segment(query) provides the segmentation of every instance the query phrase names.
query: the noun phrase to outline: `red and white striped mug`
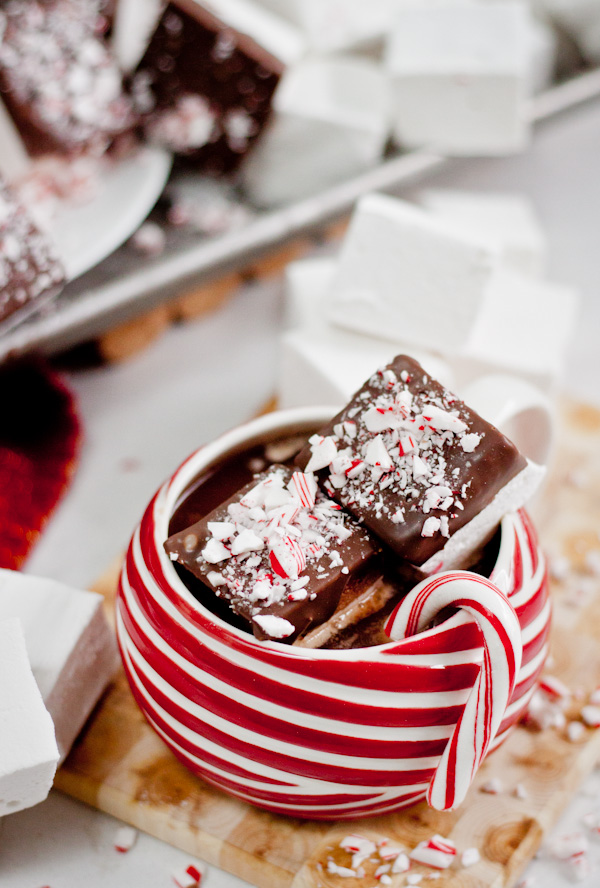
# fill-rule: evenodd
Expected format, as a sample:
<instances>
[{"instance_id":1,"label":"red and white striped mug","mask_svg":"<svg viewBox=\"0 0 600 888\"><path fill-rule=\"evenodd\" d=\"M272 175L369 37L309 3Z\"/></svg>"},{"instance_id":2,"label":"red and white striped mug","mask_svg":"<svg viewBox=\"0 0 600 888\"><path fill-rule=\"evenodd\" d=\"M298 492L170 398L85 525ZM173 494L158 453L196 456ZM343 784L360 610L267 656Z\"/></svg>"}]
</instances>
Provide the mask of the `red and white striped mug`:
<instances>
[{"instance_id":1,"label":"red and white striped mug","mask_svg":"<svg viewBox=\"0 0 600 888\"><path fill-rule=\"evenodd\" d=\"M208 782L237 797L274 812L307 818L349 819L397 810L425 798L436 808L447 809L461 802L484 754L500 744L524 712L547 655L550 612L545 564L532 523L524 511L503 518L499 552L489 580L462 571L433 577L413 589L388 620L389 643L360 649L319 650L260 641L215 616L190 594L163 549L173 509L196 477L232 454L286 435L310 434L333 415L330 407L275 412L235 429L193 454L156 493L132 539L120 580L117 615L118 638L125 668L134 696L152 726L183 763ZM431 629L432 618L450 604L458 608L454 615Z\"/></svg>"}]
</instances>

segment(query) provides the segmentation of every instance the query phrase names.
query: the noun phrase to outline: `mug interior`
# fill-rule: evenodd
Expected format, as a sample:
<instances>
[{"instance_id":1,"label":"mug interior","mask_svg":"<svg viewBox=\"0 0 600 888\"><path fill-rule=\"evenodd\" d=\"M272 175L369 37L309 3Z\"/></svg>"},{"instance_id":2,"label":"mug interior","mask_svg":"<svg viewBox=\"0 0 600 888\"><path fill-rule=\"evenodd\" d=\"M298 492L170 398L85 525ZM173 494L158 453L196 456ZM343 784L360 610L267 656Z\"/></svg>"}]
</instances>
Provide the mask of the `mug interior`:
<instances>
[{"instance_id":1,"label":"mug interior","mask_svg":"<svg viewBox=\"0 0 600 888\"><path fill-rule=\"evenodd\" d=\"M257 418L228 432L193 453L174 474L166 486L165 497L154 523L155 545L162 571L174 590L190 607L247 643L271 649L291 651L300 656L304 655L311 659L316 657L329 659L353 656L358 649L364 652L365 648L332 649L298 647L275 641L258 641L252 633L239 628L223 619L199 601L178 574L163 545L168 536L171 519L195 480L203 473L224 461L257 446L294 436L314 434L334 416L340 407L323 406L276 411ZM419 634L422 638L439 634L441 625L446 630L454 625L458 626L471 618L459 611ZM504 534L501 534L500 546L494 567L496 574L501 563L509 561L504 555ZM396 640L373 646L379 651L392 647L396 652L404 640Z\"/></svg>"}]
</instances>

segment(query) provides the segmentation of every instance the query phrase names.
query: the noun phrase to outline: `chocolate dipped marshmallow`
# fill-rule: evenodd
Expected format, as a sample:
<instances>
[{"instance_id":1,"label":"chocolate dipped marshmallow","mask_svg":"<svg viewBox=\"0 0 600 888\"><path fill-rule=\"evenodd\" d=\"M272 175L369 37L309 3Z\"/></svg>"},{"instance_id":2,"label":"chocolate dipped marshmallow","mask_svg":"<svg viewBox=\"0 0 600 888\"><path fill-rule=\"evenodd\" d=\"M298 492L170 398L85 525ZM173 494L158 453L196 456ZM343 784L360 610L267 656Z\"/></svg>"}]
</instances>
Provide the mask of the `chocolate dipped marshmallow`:
<instances>
[{"instance_id":1,"label":"chocolate dipped marshmallow","mask_svg":"<svg viewBox=\"0 0 600 888\"><path fill-rule=\"evenodd\" d=\"M299 472L283 465L274 464L201 520L170 537L164 546L171 559L182 565L228 603L231 610L247 624L258 638L291 642L312 626L321 624L333 614L347 585L358 581L380 547L365 529L320 490L313 474Z\"/></svg>"},{"instance_id":2,"label":"chocolate dipped marshmallow","mask_svg":"<svg viewBox=\"0 0 600 888\"><path fill-rule=\"evenodd\" d=\"M310 439L295 461L304 472L315 472L327 493L396 553L425 574L472 565L506 513L518 510L536 492L545 469L525 459L504 435L426 373L414 359L400 354L390 364L374 373L338 415Z\"/></svg>"}]
</instances>

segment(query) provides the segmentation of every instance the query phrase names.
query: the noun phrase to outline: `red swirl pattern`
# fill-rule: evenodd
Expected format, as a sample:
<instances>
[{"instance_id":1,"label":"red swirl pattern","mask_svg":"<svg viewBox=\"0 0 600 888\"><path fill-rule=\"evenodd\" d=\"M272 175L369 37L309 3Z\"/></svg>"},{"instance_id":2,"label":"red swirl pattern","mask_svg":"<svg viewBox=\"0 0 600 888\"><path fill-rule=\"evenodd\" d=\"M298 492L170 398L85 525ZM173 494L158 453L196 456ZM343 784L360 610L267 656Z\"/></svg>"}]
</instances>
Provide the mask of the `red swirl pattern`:
<instances>
[{"instance_id":1,"label":"red swirl pattern","mask_svg":"<svg viewBox=\"0 0 600 888\"><path fill-rule=\"evenodd\" d=\"M117 619L118 635L124 666L134 695L150 724L187 767L225 792L276 813L316 819L349 819L401 809L424 798L431 780L479 674L483 656L480 631L473 619L464 612L418 635L376 647L341 651L304 649L273 642L261 642L218 619L193 598L180 581L162 546L176 497L193 476L196 459L188 460L152 500L131 542L120 580ZM503 519L500 552L490 580L506 592L520 622L523 656L509 703L490 749L500 744L524 712L546 658L550 610L545 562L528 515L523 511Z\"/></svg>"}]
</instances>

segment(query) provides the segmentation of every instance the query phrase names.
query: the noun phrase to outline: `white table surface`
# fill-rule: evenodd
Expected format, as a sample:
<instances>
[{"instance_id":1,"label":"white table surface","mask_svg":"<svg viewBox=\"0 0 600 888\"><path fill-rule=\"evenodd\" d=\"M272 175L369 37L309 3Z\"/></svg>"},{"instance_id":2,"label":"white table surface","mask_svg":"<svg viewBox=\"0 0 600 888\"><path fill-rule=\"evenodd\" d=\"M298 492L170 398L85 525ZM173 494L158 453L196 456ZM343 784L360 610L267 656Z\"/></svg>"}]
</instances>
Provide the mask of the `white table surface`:
<instances>
[{"instance_id":1,"label":"white table surface","mask_svg":"<svg viewBox=\"0 0 600 888\"><path fill-rule=\"evenodd\" d=\"M91 584L123 549L148 499L173 468L197 446L251 415L271 396L276 382L278 337L281 327L281 287L278 282L245 286L230 303L209 317L171 329L145 351L124 364L67 373L67 380L78 399L86 437L74 482L29 561L26 572L52 577L82 588ZM516 158L457 162L427 184L523 191L534 200L549 238L549 278L581 288L583 298L581 316L568 364L564 388L573 395L600 405L600 107L585 107L541 128L532 150ZM5 888L158 888L171 886L171 871L189 860L189 856L143 834L130 854L120 855L112 849L118 822L54 791L43 804L0 820L0 887ZM557 827L556 835L580 827L581 814L600 806L600 773L596 773L579 793ZM526 871L540 887L553 888L566 883L560 869L541 855ZM205 884L219 888L241 888L245 883L213 867ZM600 885L600 843L591 850L597 869L582 885Z\"/></svg>"}]
</instances>

